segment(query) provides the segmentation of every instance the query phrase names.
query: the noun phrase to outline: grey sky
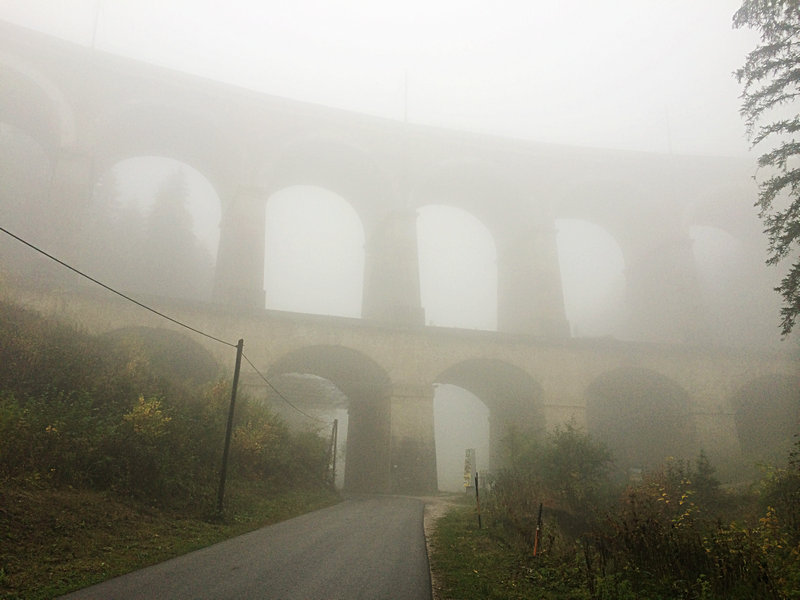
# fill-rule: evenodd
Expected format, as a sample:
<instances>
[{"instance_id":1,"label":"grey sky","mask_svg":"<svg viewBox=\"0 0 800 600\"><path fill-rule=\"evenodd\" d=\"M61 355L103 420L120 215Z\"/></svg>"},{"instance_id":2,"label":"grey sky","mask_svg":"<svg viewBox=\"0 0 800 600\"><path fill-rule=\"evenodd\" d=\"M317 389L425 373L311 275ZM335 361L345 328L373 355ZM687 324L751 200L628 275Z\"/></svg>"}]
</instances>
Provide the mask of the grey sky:
<instances>
[{"instance_id":1,"label":"grey sky","mask_svg":"<svg viewBox=\"0 0 800 600\"><path fill-rule=\"evenodd\" d=\"M738 155L748 152L738 111L739 86L730 75L757 41L753 32L732 30L731 19L739 0L576 0L568 3L516 0L493 2L469 0L407 0L403 2L295 0L291 2L243 0L0 0L0 18L89 45L97 16L96 47L283 96L400 119L407 108L410 121L559 143L663 152ZM404 86L408 74L407 106Z\"/></svg>"}]
</instances>

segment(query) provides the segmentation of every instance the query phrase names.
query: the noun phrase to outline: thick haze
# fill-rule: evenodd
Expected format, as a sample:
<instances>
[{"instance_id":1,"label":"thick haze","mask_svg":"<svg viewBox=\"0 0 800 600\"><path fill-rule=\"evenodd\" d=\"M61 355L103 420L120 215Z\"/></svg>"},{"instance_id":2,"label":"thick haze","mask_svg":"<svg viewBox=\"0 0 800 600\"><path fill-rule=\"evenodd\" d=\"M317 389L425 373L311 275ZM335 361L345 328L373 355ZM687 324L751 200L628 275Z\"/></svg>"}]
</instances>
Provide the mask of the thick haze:
<instances>
[{"instance_id":1,"label":"thick haze","mask_svg":"<svg viewBox=\"0 0 800 600\"><path fill-rule=\"evenodd\" d=\"M731 74L758 40L753 32L732 30L731 17L740 4L737 0L615 0L611 2L584 0L562 3L522 0L496 2L412 0L401 2L295 0L291 2L180 0L0 0L0 18L101 49L283 96L393 118L416 122L563 144L695 154L743 155L748 151L738 110L739 88Z\"/></svg>"},{"instance_id":2,"label":"thick haze","mask_svg":"<svg viewBox=\"0 0 800 600\"><path fill-rule=\"evenodd\" d=\"M560 144L679 154L746 156L749 150L738 111L740 87L731 75L758 41L754 32L732 30L731 18L740 0L580 0L564 3L518 0L497 2L408 0L402 2L295 0L291 2L180 0L0 0L0 18L84 45L275 95L410 122ZM346 200L319 188L296 186L273 194L268 203L265 284L268 308L354 316L360 315L364 233L360 221ZM487 229L471 215L450 207L426 206L418 211L421 296L429 324L496 330L496 249ZM566 311L575 335L612 334L620 318L625 268L618 246L605 231L586 222L557 222ZM216 251L220 202L208 181L187 165L165 158L135 157L114 167L123 203L146 213L164 179L177 168L184 169L195 233L212 256ZM436 418L440 487L459 489L465 448L477 447L479 467L486 468L488 455L488 412L473 395L453 386L438 387ZM734 241L719 231L691 231L701 273L725 276L724 259L735 250ZM718 284L721 297L729 289L727 280Z\"/></svg>"}]
</instances>

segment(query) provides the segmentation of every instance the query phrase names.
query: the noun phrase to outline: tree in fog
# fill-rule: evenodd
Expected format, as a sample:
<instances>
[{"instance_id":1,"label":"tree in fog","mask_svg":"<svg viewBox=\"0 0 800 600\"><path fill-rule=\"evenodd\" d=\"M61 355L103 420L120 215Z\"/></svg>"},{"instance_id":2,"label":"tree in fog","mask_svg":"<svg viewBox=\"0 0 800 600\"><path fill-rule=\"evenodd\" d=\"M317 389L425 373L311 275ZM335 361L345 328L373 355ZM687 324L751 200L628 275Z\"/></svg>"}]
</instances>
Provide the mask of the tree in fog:
<instances>
[{"instance_id":1,"label":"tree in fog","mask_svg":"<svg viewBox=\"0 0 800 600\"><path fill-rule=\"evenodd\" d=\"M52 219L47 209L48 190L47 183L51 177L51 165L42 147L23 131L9 124L0 122L0 225L34 243L50 246L48 234L53 230ZM8 238L3 238L4 245L0 249L0 267L30 274L40 271L44 263L32 252Z\"/></svg>"},{"instance_id":2,"label":"tree in fog","mask_svg":"<svg viewBox=\"0 0 800 600\"><path fill-rule=\"evenodd\" d=\"M187 209L188 189L185 172L178 168L166 178L157 192L154 204L147 218L145 243L141 253L144 267L143 291L156 294L176 297L198 299L204 297L210 284L211 259L200 245L192 230L192 217Z\"/></svg>"},{"instance_id":3,"label":"tree in fog","mask_svg":"<svg viewBox=\"0 0 800 600\"><path fill-rule=\"evenodd\" d=\"M768 238L770 254L767 263L775 266L791 255L793 262L777 289L785 302L781 310L781 327L784 335L790 333L800 312L800 259L798 249L800 242L800 143L796 136L800 130L800 114L791 114L791 107L800 94L800 3L796 0L745 0L733 18L734 28L748 27L760 31L761 43L747 57L744 66L736 71L736 77L743 86L741 113L745 119L748 135L753 145L767 146L758 161L759 169L766 169L766 176L760 183L757 204Z\"/></svg>"}]
</instances>

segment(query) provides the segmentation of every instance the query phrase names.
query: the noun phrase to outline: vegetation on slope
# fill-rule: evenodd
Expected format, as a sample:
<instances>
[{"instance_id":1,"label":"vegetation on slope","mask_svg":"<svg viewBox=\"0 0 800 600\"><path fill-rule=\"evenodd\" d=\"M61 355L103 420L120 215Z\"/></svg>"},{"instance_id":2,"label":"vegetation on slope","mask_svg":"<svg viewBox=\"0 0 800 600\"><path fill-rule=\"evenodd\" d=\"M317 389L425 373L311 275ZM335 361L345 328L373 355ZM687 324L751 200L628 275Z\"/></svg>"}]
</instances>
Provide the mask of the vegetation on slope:
<instances>
[{"instance_id":1,"label":"vegetation on slope","mask_svg":"<svg viewBox=\"0 0 800 600\"><path fill-rule=\"evenodd\" d=\"M201 346L166 330L132 329L97 337L8 303L0 302L0 565L0 597L46 598L79 587L334 501L337 496L326 484L327 442L313 431L294 433L259 402L239 396L231 448L224 522L216 514L216 497L231 383L219 377L219 368Z\"/></svg>"},{"instance_id":2,"label":"vegetation on slope","mask_svg":"<svg viewBox=\"0 0 800 600\"><path fill-rule=\"evenodd\" d=\"M510 598L620 600L646 598L650 600L775 599L800 598L800 439L795 445L786 468L770 469L759 484L744 493L723 490L714 476L714 469L702 453L694 463L672 461L643 475L642 479L617 490L605 473L610 458L603 447L572 426L552 432L545 444L534 445L536 452L522 452L510 469L497 476L482 496L483 528L479 529L474 508L461 507L440 520L433 539L432 568L443 583L442 598ZM545 503L544 516L537 543L538 503Z\"/></svg>"}]
</instances>

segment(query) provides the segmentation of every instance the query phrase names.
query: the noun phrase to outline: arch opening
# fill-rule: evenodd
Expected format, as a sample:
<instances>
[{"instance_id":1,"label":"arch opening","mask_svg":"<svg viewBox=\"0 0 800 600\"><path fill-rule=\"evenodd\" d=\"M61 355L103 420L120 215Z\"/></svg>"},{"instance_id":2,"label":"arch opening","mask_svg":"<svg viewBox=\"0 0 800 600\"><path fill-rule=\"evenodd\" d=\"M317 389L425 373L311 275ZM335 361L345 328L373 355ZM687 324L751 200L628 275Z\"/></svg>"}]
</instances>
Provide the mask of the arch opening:
<instances>
[{"instance_id":1,"label":"arch opening","mask_svg":"<svg viewBox=\"0 0 800 600\"><path fill-rule=\"evenodd\" d=\"M266 306L270 309L348 317L360 317L361 311L364 265L364 230L358 214L344 198L326 189L308 185L293 185L271 195L266 206L266 228L264 285L266 293Z\"/></svg>"},{"instance_id":2,"label":"arch opening","mask_svg":"<svg viewBox=\"0 0 800 600\"><path fill-rule=\"evenodd\" d=\"M625 284L625 264L622 251L615 239L604 228L587 221L576 219L556 219L557 243L566 315L574 337L592 337L609 335L620 338L625 337L625 308L624 304Z\"/></svg>"},{"instance_id":3,"label":"arch opening","mask_svg":"<svg viewBox=\"0 0 800 600\"><path fill-rule=\"evenodd\" d=\"M421 301L425 310L427 325L488 330L497 331L497 253L494 240L487 227L467 211L449 206L437 205L427 205L418 210L417 231Z\"/></svg>"},{"instance_id":4,"label":"arch opening","mask_svg":"<svg viewBox=\"0 0 800 600\"><path fill-rule=\"evenodd\" d=\"M477 466L478 471L487 471L489 467L489 409L483 401L470 391L456 385L448 384L435 385L434 394L434 418L438 488L441 491L459 492L465 489L465 457L467 449L475 449Z\"/></svg>"},{"instance_id":5,"label":"arch opening","mask_svg":"<svg viewBox=\"0 0 800 600\"><path fill-rule=\"evenodd\" d=\"M452 366L436 378L436 394L434 398L437 462L441 444L445 468L453 468L460 454L462 478L465 448L483 448L483 456L478 453L478 467L491 471L502 468L508 464L513 449L509 446L514 435L537 437L544 434L545 424L542 387L528 373L516 366L495 359L471 359ZM440 487L454 485L453 475L440 476ZM465 415L469 419L465 427L453 435L453 426L460 427Z\"/></svg>"},{"instance_id":6,"label":"arch opening","mask_svg":"<svg viewBox=\"0 0 800 600\"><path fill-rule=\"evenodd\" d=\"M779 294L769 293L777 284L760 256L748 250L742 241L721 228L705 225L696 225L689 228L703 318L711 341L726 345L752 348L755 344L765 347L773 346L779 340L777 323L779 311Z\"/></svg>"},{"instance_id":7,"label":"arch opening","mask_svg":"<svg viewBox=\"0 0 800 600\"><path fill-rule=\"evenodd\" d=\"M388 492L391 486L390 451L391 438L390 397L390 383L387 375L374 361L354 350L339 346L316 346L300 349L282 357L272 365L268 372L269 379L280 393L271 388L266 388L257 379L251 382L251 390L259 395L277 412L296 427L311 428L324 436L330 436L332 420L338 418L337 471L337 484L352 492Z\"/></svg>"},{"instance_id":8,"label":"arch opening","mask_svg":"<svg viewBox=\"0 0 800 600\"><path fill-rule=\"evenodd\" d=\"M220 199L208 179L190 165L171 158L160 156L139 156L118 162L101 175L95 184L88 217L85 221L81 261L91 273L113 285L142 293L203 301L210 301L219 239Z\"/></svg>"}]
</instances>

